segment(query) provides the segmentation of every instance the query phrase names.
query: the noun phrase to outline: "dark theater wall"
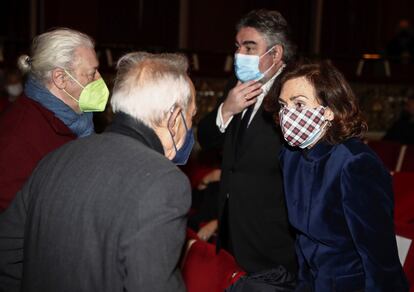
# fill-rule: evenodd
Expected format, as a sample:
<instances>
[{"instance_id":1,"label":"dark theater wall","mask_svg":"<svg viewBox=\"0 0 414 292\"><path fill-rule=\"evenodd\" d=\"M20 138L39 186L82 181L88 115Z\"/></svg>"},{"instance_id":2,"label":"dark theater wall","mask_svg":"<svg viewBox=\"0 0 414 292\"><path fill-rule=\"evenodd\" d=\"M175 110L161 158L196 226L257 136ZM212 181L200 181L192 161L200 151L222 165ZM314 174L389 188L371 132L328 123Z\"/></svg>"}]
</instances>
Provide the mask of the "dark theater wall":
<instances>
[{"instance_id":1,"label":"dark theater wall","mask_svg":"<svg viewBox=\"0 0 414 292\"><path fill-rule=\"evenodd\" d=\"M2 52L5 63L9 60L14 61L14 56L26 50L26 48L30 39L30 10L28 9L30 6L30 0L4 0L0 2L0 45L8 48Z\"/></svg>"},{"instance_id":2,"label":"dark theater wall","mask_svg":"<svg viewBox=\"0 0 414 292\"><path fill-rule=\"evenodd\" d=\"M16 55L22 50L28 47L32 36L55 26L68 26L86 32L96 39L98 46L142 48L155 48L173 50L179 49L179 39L185 39L183 48L192 51L215 52L230 54L234 51L235 22L246 12L255 8L277 9L282 13L291 25L295 40L302 55L312 55L315 44L315 3L322 3L322 17L320 51L321 57L338 58L357 58L363 53L381 52L388 40L392 38L399 19L406 17L413 23L414 0L408 0L271 0L211 0L207 1L195 0L121 0L112 1L92 0L15 0L1 0L0 5L0 44L6 47L6 55ZM185 35L179 35L180 5L184 3L187 8L186 20L187 26ZM30 17L31 13L35 15L34 24Z\"/></svg>"},{"instance_id":3,"label":"dark theater wall","mask_svg":"<svg viewBox=\"0 0 414 292\"><path fill-rule=\"evenodd\" d=\"M179 0L137 0L133 1L129 0L104 1L94 0L71 0L69 6L67 1L43 0L45 3L45 29L56 26L67 26L84 31L94 37L98 43L112 46L117 45L152 46L173 47L177 47L179 4Z\"/></svg>"},{"instance_id":4,"label":"dark theater wall","mask_svg":"<svg viewBox=\"0 0 414 292\"><path fill-rule=\"evenodd\" d=\"M85 1L77 0L71 0L70 2L62 1L42 0L39 9L39 13L44 15L39 22L39 30L47 30L54 27L67 27L79 30L96 37L98 30L98 25L97 27L99 10L98 0L91 0Z\"/></svg>"},{"instance_id":5,"label":"dark theater wall","mask_svg":"<svg viewBox=\"0 0 414 292\"><path fill-rule=\"evenodd\" d=\"M322 55L333 57L357 57L364 53L381 53L385 47L387 42L391 39L395 32L396 26L400 18L407 18L414 22L414 1L410 0L396 0L392 1L378 0L336 0L334 1L324 1L322 27L322 42L321 40Z\"/></svg>"},{"instance_id":6,"label":"dark theater wall","mask_svg":"<svg viewBox=\"0 0 414 292\"><path fill-rule=\"evenodd\" d=\"M312 0L275 0L271 1L267 0L256 1L248 0L228 0L226 1L214 0L208 1L190 1L189 30L189 48L195 50L230 51L234 51L235 25L239 18L252 9L262 8L279 10L291 25L294 39L302 50L305 51L309 49L312 9L311 11Z\"/></svg>"}]
</instances>

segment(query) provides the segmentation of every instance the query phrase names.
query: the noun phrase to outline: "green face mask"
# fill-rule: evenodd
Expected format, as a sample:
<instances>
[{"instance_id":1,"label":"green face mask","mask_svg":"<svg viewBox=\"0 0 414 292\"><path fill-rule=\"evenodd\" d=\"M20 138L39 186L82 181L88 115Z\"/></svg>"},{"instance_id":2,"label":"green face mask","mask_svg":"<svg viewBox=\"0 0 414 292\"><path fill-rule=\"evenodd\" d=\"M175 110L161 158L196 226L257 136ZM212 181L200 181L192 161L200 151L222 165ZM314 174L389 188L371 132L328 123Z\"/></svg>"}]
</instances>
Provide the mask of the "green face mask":
<instances>
[{"instance_id":1,"label":"green face mask","mask_svg":"<svg viewBox=\"0 0 414 292\"><path fill-rule=\"evenodd\" d=\"M101 78L90 83L84 86L78 81L69 73L65 70L64 70L68 76L78 84L82 89L81 93L78 100L64 90L64 92L79 104L79 107L82 112L100 112L104 111L109 95L109 91L103 79Z\"/></svg>"}]
</instances>

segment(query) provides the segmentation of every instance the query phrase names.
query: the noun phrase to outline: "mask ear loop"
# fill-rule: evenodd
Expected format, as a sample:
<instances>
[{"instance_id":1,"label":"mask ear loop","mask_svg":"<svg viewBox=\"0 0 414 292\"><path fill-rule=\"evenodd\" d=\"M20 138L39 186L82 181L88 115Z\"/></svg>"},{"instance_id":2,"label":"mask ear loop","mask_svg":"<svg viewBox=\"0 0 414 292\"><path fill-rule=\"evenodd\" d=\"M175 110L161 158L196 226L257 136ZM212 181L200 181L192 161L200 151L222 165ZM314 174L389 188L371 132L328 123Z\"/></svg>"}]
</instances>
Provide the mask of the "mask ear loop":
<instances>
[{"instance_id":1,"label":"mask ear loop","mask_svg":"<svg viewBox=\"0 0 414 292\"><path fill-rule=\"evenodd\" d=\"M188 131L188 127L183 113L183 111L181 108L180 114L183 120L183 121L186 131ZM172 114L174 112L175 106L174 104L169 111ZM171 114L170 117L168 121L168 124L170 124Z\"/></svg>"},{"instance_id":2,"label":"mask ear loop","mask_svg":"<svg viewBox=\"0 0 414 292\"><path fill-rule=\"evenodd\" d=\"M324 131L325 130L329 129L332 125L331 121L327 120L325 120L325 124L324 129L325 127Z\"/></svg>"},{"instance_id":3,"label":"mask ear loop","mask_svg":"<svg viewBox=\"0 0 414 292\"><path fill-rule=\"evenodd\" d=\"M273 46L269 49L263 54L258 58L261 58L267 54L272 50L274 49L276 45Z\"/></svg>"},{"instance_id":4,"label":"mask ear loop","mask_svg":"<svg viewBox=\"0 0 414 292\"><path fill-rule=\"evenodd\" d=\"M173 143L174 148L177 154L178 150L178 149L174 140L174 138L172 134L170 129L169 128L171 121L172 115L174 111L175 107L175 105L174 105L170 108L169 112L170 114L170 118L169 116L167 123L167 128Z\"/></svg>"},{"instance_id":5,"label":"mask ear loop","mask_svg":"<svg viewBox=\"0 0 414 292\"><path fill-rule=\"evenodd\" d=\"M75 79L66 69L63 69L66 74L73 80L83 89L86 88L80 84L80 82ZM70 94L63 88L62 90L72 99L79 104L79 100L74 97Z\"/></svg>"},{"instance_id":6,"label":"mask ear loop","mask_svg":"<svg viewBox=\"0 0 414 292\"><path fill-rule=\"evenodd\" d=\"M275 63L274 63L266 70L264 70L266 71L262 73L263 75L263 77L259 79L255 80L257 81L261 79L274 67Z\"/></svg>"},{"instance_id":7,"label":"mask ear loop","mask_svg":"<svg viewBox=\"0 0 414 292\"><path fill-rule=\"evenodd\" d=\"M182 109L180 113L180 114L183 120L184 125L187 133L188 130L188 127L186 122Z\"/></svg>"},{"instance_id":8,"label":"mask ear loop","mask_svg":"<svg viewBox=\"0 0 414 292\"><path fill-rule=\"evenodd\" d=\"M325 135L327 131L332 125L331 121L326 119L325 120L324 125L321 127L323 127L322 130L324 132L324 136ZM327 108L325 107L324 107L325 109Z\"/></svg>"},{"instance_id":9,"label":"mask ear loop","mask_svg":"<svg viewBox=\"0 0 414 292\"><path fill-rule=\"evenodd\" d=\"M66 74L73 80L83 89L86 88L76 79L65 69L63 69Z\"/></svg>"},{"instance_id":10,"label":"mask ear loop","mask_svg":"<svg viewBox=\"0 0 414 292\"><path fill-rule=\"evenodd\" d=\"M183 110L180 111L180 116L182 117L184 126L186 130L186 134L188 131L188 127L184 117ZM175 142L172 134L169 128L168 129L168 130L170 134L171 138L173 142L173 143L174 148L177 154L178 150L178 149ZM170 116L168 121L168 125L170 125L171 120L170 120L172 117L172 113L174 112L175 106L172 106L170 110L171 115Z\"/></svg>"},{"instance_id":11,"label":"mask ear loop","mask_svg":"<svg viewBox=\"0 0 414 292\"><path fill-rule=\"evenodd\" d=\"M75 98L64 89L62 89L69 97L79 104L79 100L78 100Z\"/></svg>"},{"instance_id":12,"label":"mask ear loop","mask_svg":"<svg viewBox=\"0 0 414 292\"><path fill-rule=\"evenodd\" d=\"M271 66L266 70L264 71L266 72L261 73L264 75L262 75L263 77L255 80L256 81L260 80L261 79L274 67L275 64L274 61L273 61ZM273 46L263 54L260 57L259 55L259 59L260 59L267 54L272 50L274 49L276 45Z\"/></svg>"}]
</instances>

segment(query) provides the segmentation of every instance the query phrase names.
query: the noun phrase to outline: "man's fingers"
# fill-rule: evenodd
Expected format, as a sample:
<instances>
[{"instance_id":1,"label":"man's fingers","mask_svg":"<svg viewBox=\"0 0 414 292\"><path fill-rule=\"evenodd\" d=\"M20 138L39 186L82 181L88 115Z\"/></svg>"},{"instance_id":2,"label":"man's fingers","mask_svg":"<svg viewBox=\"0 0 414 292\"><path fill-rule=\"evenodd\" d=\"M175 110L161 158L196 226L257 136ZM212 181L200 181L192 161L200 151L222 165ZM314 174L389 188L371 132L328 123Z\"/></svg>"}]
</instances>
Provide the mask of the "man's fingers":
<instances>
[{"instance_id":1,"label":"man's fingers","mask_svg":"<svg viewBox=\"0 0 414 292\"><path fill-rule=\"evenodd\" d=\"M257 89L249 93L244 96L244 99L248 101L253 98L255 98L263 92L264 91L260 88L258 89Z\"/></svg>"},{"instance_id":2,"label":"man's fingers","mask_svg":"<svg viewBox=\"0 0 414 292\"><path fill-rule=\"evenodd\" d=\"M253 98L251 98L251 99L247 101L245 105L246 105L246 108L253 104L257 102L257 98L255 97Z\"/></svg>"},{"instance_id":3,"label":"man's fingers","mask_svg":"<svg viewBox=\"0 0 414 292\"><path fill-rule=\"evenodd\" d=\"M261 83L257 81L251 80L253 81L249 81L244 83L240 83L240 81L238 82L236 86L239 92L243 91L247 88L251 86L257 85L257 83L260 87L261 85Z\"/></svg>"},{"instance_id":4,"label":"man's fingers","mask_svg":"<svg viewBox=\"0 0 414 292\"><path fill-rule=\"evenodd\" d=\"M250 86L245 88L240 92L244 97L253 92L257 92L258 89L260 93L259 94L262 92L262 84L260 83L256 83L251 85Z\"/></svg>"}]
</instances>

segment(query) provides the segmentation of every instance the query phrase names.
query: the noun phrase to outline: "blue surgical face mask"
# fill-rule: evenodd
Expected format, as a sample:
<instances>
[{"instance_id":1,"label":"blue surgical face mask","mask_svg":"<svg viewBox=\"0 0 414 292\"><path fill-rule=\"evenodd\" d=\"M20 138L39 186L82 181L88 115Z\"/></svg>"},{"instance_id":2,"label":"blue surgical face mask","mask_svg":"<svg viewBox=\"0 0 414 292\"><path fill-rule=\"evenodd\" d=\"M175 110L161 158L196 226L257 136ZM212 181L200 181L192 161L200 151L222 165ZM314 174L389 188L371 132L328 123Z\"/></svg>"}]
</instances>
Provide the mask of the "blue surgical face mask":
<instances>
[{"instance_id":1,"label":"blue surgical face mask","mask_svg":"<svg viewBox=\"0 0 414 292\"><path fill-rule=\"evenodd\" d=\"M236 75L239 80L244 83L245 82L253 80L261 80L265 75L274 65L274 62L263 74L259 69L260 59L271 51L275 47L272 47L261 56L240 54L239 53L235 54L235 58L234 65Z\"/></svg>"},{"instance_id":2,"label":"blue surgical face mask","mask_svg":"<svg viewBox=\"0 0 414 292\"><path fill-rule=\"evenodd\" d=\"M183 120L186 131L185 141L180 149L178 149L175 142L172 134L169 130L171 136L176 153L175 157L171 161L177 165L185 165L187 162L190 155L195 142L194 137L193 131L192 129L188 129L183 113L181 111L181 116Z\"/></svg>"}]
</instances>

